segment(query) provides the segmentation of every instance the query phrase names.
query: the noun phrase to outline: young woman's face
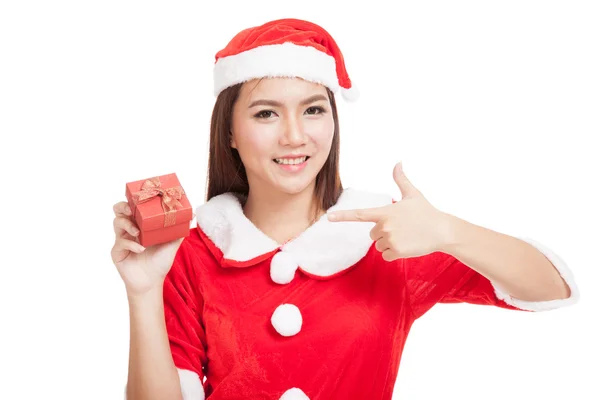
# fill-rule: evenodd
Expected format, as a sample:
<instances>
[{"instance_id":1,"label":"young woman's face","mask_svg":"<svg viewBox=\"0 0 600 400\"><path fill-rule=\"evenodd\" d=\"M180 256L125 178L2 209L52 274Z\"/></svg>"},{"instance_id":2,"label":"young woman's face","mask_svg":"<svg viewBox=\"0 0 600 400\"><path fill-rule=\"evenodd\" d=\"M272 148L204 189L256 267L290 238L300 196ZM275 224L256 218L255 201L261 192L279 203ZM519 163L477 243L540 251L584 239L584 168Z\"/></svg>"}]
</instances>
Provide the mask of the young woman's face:
<instances>
[{"instance_id":1,"label":"young woman's face","mask_svg":"<svg viewBox=\"0 0 600 400\"><path fill-rule=\"evenodd\" d=\"M277 191L292 194L303 191L313 184L329 154L334 133L334 122L327 92L324 86L296 78L270 78L259 81L249 81L242 86L239 97L234 106L232 126L232 147L237 149L245 167L251 191L256 190Z\"/></svg>"}]
</instances>

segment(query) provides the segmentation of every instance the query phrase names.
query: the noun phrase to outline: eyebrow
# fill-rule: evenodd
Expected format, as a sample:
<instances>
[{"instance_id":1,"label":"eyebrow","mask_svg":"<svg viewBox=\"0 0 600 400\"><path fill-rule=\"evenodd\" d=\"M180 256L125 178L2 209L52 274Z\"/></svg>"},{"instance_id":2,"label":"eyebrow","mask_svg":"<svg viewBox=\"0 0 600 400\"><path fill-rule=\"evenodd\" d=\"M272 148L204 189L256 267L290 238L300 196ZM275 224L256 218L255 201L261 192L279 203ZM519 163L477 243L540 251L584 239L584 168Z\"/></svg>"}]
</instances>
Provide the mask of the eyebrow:
<instances>
[{"instance_id":1,"label":"eyebrow","mask_svg":"<svg viewBox=\"0 0 600 400\"><path fill-rule=\"evenodd\" d=\"M283 106L283 103L272 100L261 99L254 101L250 104L248 108L251 108L259 105L263 105L281 107ZM314 95L300 102L301 105L306 105L314 102L319 100L323 100L327 101L328 98L321 94L317 94L319 95Z\"/></svg>"}]
</instances>

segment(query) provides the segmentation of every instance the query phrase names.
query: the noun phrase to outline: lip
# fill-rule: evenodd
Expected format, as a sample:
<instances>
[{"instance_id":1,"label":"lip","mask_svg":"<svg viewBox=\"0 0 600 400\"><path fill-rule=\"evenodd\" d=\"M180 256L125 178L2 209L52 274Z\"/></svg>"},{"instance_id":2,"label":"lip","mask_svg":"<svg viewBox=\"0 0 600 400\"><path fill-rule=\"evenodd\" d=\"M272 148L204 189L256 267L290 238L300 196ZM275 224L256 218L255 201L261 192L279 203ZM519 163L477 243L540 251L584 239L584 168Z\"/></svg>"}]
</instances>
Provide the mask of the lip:
<instances>
[{"instance_id":1,"label":"lip","mask_svg":"<svg viewBox=\"0 0 600 400\"><path fill-rule=\"evenodd\" d=\"M304 154L292 155L294 154L290 154L279 157L275 157L274 159L292 159L304 157L308 157L308 155Z\"/></svg>"},{"instance_id":2,"label":"lip","mask_svg":"<svg viewBox=\"0 0 600 400\"><path fill-rule=\"evenodd\" d=\"M285 171L290 172L298 172L304 169L310 159L310 157L306 156L307 157L305 161L303 163L299 164L279 164L275 161L273 160L274 163L280 168ZM295 156L291 157L277 157L284 159L304 157L302 156Z\"/></svg>"}]
</instances>

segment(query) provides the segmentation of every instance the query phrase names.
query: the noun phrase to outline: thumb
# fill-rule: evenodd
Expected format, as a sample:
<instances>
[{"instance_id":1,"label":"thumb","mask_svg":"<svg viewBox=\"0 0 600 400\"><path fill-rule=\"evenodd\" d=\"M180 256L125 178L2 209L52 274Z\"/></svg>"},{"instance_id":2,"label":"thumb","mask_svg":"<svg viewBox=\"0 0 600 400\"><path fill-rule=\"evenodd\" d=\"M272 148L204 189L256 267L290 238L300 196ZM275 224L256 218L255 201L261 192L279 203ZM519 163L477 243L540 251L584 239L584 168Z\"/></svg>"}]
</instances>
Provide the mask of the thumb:
<instances>
[{"instance_id":1,"label":"thumb","mask_svg":"<svg viewBox=\"0 0 600 400\"><path fill-rule=\"evenodd\" d=\"M402 160L395 165L393 172L394 179L400 190L403 198L410 196L420 195L420 191L413 185L405 174L402 165Z\"/></svg>"}]
</instances>

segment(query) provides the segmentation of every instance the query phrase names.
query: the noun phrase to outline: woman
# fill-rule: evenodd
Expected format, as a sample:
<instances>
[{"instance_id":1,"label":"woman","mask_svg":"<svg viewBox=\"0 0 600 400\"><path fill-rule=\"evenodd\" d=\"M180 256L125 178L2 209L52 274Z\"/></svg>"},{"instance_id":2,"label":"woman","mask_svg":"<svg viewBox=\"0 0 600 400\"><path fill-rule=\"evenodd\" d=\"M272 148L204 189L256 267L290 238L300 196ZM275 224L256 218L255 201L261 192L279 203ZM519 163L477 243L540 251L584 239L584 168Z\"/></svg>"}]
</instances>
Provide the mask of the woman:
<instances>
[{"instance_id":1,"label":"woman","mask_svg":"<svg viewBox=\"0 0 600 400\"><path fill-rule=\"evenodd\" d=\"M396 202L389 196L342 188L338 170L339 128L334 93L340 91L347 100L357 99L339 49L325 29L306 21L285 18L240 32L215 58L215 100L211 129L207 202L196 209L197 225L186 238L144 249L136 241L137 230L126 202L114 205L116 239L111 255L127 288L131 320L131 343L127 399L163 399L391 399L403 346L413 322L437 303L464 302L490 305L517 310L540 311L575 303L579 294L566 264L556 255L534 240L521 240L479 227L434 208L396 165L393 173L403 198Z\"/></svg>"}]
</instances>

